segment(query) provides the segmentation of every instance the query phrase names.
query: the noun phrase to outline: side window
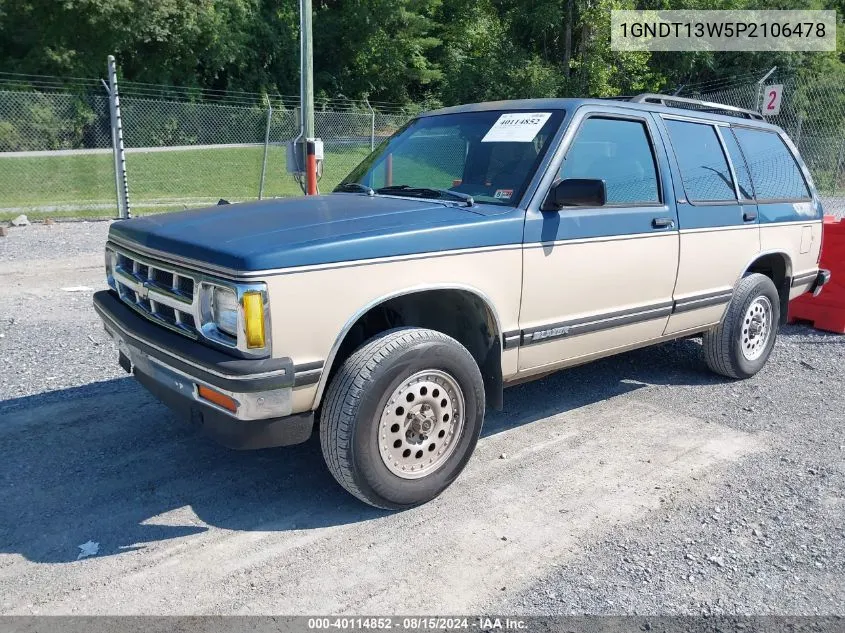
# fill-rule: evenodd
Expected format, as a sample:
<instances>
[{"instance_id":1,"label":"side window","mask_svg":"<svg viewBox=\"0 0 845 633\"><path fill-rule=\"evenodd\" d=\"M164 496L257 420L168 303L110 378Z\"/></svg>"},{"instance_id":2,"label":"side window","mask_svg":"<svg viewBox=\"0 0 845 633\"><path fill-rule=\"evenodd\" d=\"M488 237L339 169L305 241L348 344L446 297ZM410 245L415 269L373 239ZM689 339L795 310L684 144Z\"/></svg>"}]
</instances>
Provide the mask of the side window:
<instances>
[{"instance_id":1,"label":"side window","mask_svg":"<svg viewBox=\"0 0 845 633\"><path fill-rule=\"evenodd\" d=\"M716 131L712 125L667 119L665 122L680 169L686 195L691 202L722 201L737 200L729 168Z\"/></svg>"},{"instance_id":2,"label":"side window","mask_svg":"<svg viewBox=\"0 0 845 633\"><path fill-rule=\"evenodd\" d=\"M754 199L754 191L748 167L737 141L731 129L724 128L722 136L733 166L737 181L741 198L749 200Z\"/></svg>"},{"instance_id":3,"label":"side window","mask_svg":"<svg viewBox=\"0 0 845 633\"><path fill-rule=\"evenodd\" d=\"M631 204L652 204L660 202L657 173L653 153L644 123L637 121L592 117L584 121L567 153L559 174L560 179L575 178L600 179L606 182L607 205Z\"/></svg>"},{"instance_id":4,"label":"side window","mask_svg":"<svg viewBox=\"0 0 845 633\"><path fill-rule=\"evenodd\" d=\"M734 131L748 163L757 199L762 200L785 200L806 199L811 197L806 184L794 157L778 134L774 132L737 127Z\"/></svg>"}]
</instances>

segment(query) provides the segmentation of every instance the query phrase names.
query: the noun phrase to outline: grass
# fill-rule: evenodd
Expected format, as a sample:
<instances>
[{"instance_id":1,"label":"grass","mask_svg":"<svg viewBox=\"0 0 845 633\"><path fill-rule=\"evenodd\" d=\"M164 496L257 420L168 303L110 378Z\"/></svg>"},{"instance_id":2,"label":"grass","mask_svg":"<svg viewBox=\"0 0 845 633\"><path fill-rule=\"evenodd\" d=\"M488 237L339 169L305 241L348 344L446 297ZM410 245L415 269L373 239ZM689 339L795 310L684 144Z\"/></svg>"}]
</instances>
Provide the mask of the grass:
<instances>
[{"instance_id":1,"label":"grass","mask_svg":"<svg viewBox=\"0 0 845 633\"><path fill-rule=\"evenodd\" d=\"M126 157L130 202L134 213L140 214L173 210L214 203L220 198L236 201L258 198L264 147L237 147L156 152L129 152ZM0 155L0 220L8 220L23 212L33 219L47 217L106 218L115 216L115 184L112 154L105 153L34 157L11 157ZM301 196L300 188L285 169L285 147L273 146L268 152L264 197ZM322 191L329 191L368 154L368 148L342 148L326 154L325 168L320 185Z\"/></svg>"},{"instance_id":2,"label":"grass","mask_svg":"<svg viewBox=\"0 0 845 633\"><path fill-rule=\"evenodd\" d=\"M221 197L233 202L257 199L263 158L263 146L168 151L128 152L126 157L130 204L134 216L215 204ZM24 212L31 221L49 218L112 218L116 216L115 185L112 154L108 153L25 157L11 157L0 154L0 221L9 220ZM393 183L428 183L432 186L447 188L452 185L452 169L434 161L419 162L397 155L393 165ZM286 148L272 145L268 152L264 191L264 198L302 196L301 188L285 170ZM327 149L320 191L330 191L370 152L368 147ZM373 186L385 184L381 173Z\"/></svg>"},{"instance_id":3,"label":"grass","mask_svg":"<svg viewBox=\"0 0 845 633\"><path fill-rule=\"evenodd\" d=\"M263 156L263 146L167 151L129 152L127 158L130 202L134 216L214 204L220 198L236 201L257 199ZM48 218L113 218L116 214L114 170L112 153L52 156L12 157L0 153L0 221L8 220L22 213L34 220ZM420 163L397 155L393 167L393 183L424 182L446 189L452 185L452 172L459 173L461 151L441 144L417 148L430 159ZM268 153L264 197L285 197L302 195L299 187L285 169L285 147L271 146ZM324 173L320 185L321 191L329 191L368 154L368 147L327 148ZM826 194L834 189L833 173L816 170L816 178L820 191ZM386 184L377 177L374 186ZM837 189L845 192L841 181Z\"/></svg>"}]
</instances>

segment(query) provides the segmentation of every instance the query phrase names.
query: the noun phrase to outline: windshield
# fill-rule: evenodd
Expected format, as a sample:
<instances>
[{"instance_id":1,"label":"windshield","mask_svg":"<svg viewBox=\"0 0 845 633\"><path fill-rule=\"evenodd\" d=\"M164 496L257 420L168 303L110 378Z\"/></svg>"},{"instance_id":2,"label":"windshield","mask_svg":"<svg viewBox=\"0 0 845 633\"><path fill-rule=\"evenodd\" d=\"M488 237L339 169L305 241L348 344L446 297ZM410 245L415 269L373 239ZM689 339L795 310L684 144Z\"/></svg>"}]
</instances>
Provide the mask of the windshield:
<instances>
[{"instance_id":1,"label":"windshield","mask_svg":"<svg viewBox=\"0 0 845 633\"><path fill-rule=\"evenodd\" d=\"M471 196L475 201L510 206L517 203L546 152L564 114L562 110L532 111L498 111L471 112L425 117L414 120L382 144L347 176L334 191L352 191L370 188L379 194L449 199Z\"/></svg>"}]
</instances>

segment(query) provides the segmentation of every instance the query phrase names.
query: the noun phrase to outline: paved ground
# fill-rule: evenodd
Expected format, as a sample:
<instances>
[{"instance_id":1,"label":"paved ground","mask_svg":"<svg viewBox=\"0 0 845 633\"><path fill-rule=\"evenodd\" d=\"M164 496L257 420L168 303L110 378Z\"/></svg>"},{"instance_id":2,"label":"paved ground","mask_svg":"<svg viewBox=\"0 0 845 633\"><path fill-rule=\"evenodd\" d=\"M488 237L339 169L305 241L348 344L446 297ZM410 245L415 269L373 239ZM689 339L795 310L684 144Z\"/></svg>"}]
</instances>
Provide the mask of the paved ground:
<instances>
[{"instance_id":1,"label":"paved ground","mask_svg":"<svg viewBox=\"0 0 845 633\"><path fill-rule=\"evenodd\" d=\"M318 443L251 453L230 452L197 436L117 369L115 349L98 324L89 302L93 290L103 287L101 254L107 223L82 223L12 229L0 248L0 613L426 613L430 612L589 613L742 613L833 614L845 611L845 338L796 327L785 328L769 366L750 382L729 382L706 372L697 340L682 341L605 360L506 391L504 413L489 414L478 450L464 474L442 497L423 507L402 513L376 511L360 504L334 483L321 461ZM77 560L80 544L99 542L98 555Z\"/></svg>"}]
</instances>

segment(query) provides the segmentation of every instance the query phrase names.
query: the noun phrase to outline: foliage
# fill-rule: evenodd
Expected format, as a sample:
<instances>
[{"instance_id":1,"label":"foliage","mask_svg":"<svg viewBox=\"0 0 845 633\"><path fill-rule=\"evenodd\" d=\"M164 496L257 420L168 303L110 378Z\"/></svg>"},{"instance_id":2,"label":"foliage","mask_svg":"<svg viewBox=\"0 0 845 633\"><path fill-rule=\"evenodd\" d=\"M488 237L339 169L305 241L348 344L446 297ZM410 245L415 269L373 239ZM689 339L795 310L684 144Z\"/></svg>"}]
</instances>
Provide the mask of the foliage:
<instances>
[{"instance_id":1,"label":"foliage","mask_svg":"<svg viewBox=\"0 0 845 633\"><path fill-rule=\"evenodd\" d=\"M609 50L609 11L615 8L727 9L758 8L833 8L844 11L844 0L313 0L315 82L318 95L433 105L500 98L582 95L610 96L716 80L777 66L783 74L844 75L842 45L835 53L620 53ZM84 77L104 76L106 55L115 54L124 80L229 91L244 90L277 94L297 94L299 86L298 0L0 0L0 69L6 72ZM0 136L12 144L14 133L2 128Z\"/></svg>"},{"instance_id":2,"label":"foliage","mask_svg":"<svg viewBox=\"0 0 845 633\"><path fill-rule=\"evenodd\" d=\"M82 146L96 146L98 140L95 125L98 118L91 106L98 108L104 107L103 100L91 99L91 103L76 95L55 95L0 91L0 109L6 115L0 123L0 152L38 150L55 150L76 148Z\"/></svg>"}]
</instances>

